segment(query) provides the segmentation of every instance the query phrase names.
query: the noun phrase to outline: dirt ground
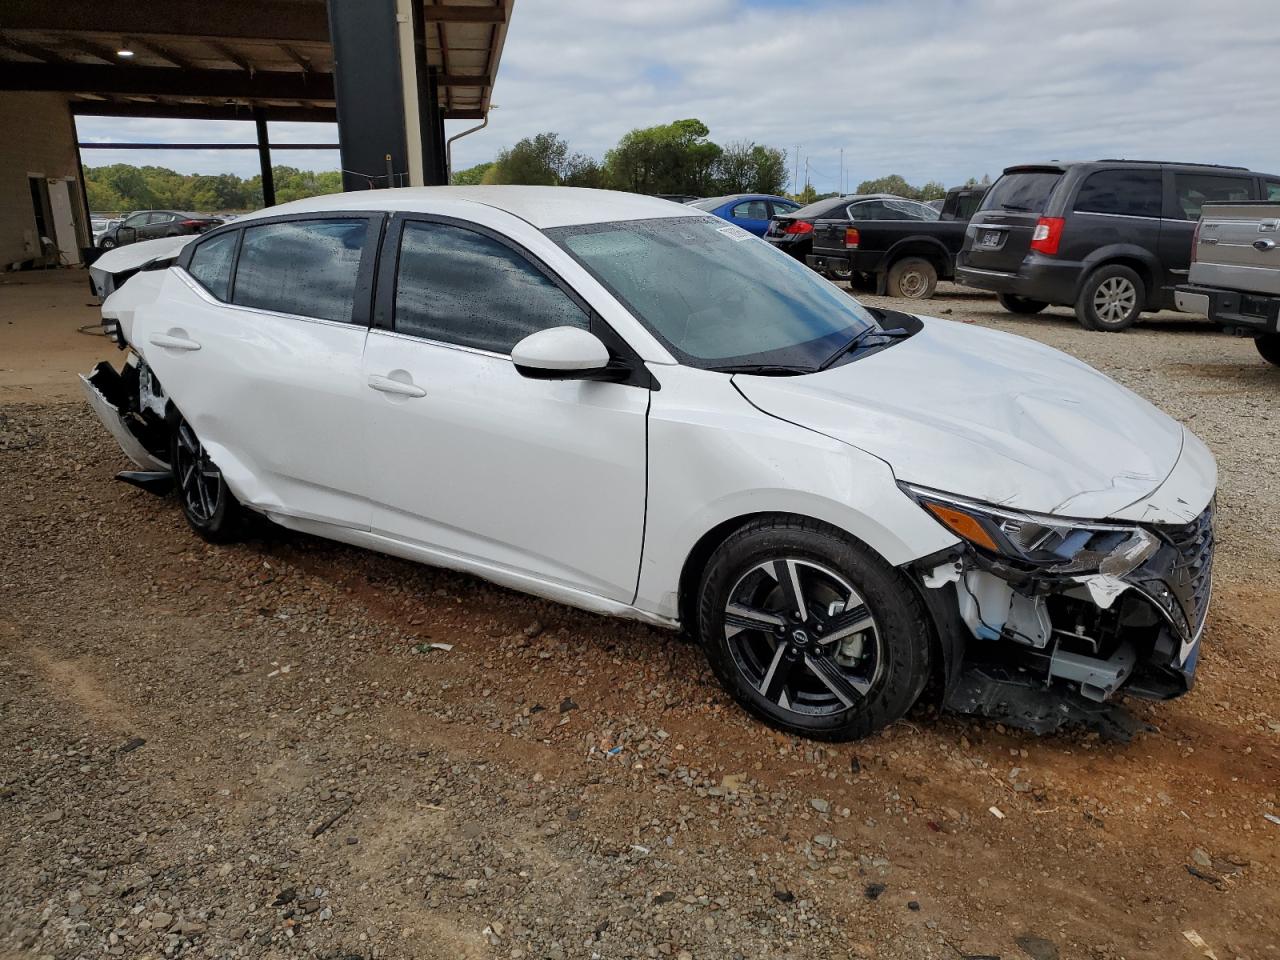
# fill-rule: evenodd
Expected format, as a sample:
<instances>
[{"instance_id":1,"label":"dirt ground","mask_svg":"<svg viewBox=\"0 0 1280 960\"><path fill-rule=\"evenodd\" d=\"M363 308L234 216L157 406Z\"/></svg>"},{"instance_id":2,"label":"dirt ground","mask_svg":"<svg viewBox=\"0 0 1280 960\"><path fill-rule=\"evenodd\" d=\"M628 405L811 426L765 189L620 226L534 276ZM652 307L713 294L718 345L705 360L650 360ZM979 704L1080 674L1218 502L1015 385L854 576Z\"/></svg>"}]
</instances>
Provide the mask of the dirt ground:
<instances>
[{"instance_id":1,"label":"dirt ground","mask_svg":"<svg viewBox=\"0 0 1280 960\"><path fill-rule=\"evenodd\" d=\"M659 630L594 617L449 573L285 533L219 549L188 532L177 506L112 480L127 462L78 396L74 373L119 353L76 329L95 320L81 271L0 281L0 956L39 957L789 958L1280 958L1280 821L1280 746L1280 500L1275 495L1280 372L1202 322L1163 314L1127 335L1086 334L1063 312L1013 319L988 298L948 287L922 311L1030 335L1090 361L1191 425L1220 458L1222 523L1215 596L1196 690L1177 702L1134 707L1153 729L1124 746L1077 734L1041 738L925 708L870 741L826 747L780 735L747 719L717 688L698 650Z\"/></svg>"}]
</instances>

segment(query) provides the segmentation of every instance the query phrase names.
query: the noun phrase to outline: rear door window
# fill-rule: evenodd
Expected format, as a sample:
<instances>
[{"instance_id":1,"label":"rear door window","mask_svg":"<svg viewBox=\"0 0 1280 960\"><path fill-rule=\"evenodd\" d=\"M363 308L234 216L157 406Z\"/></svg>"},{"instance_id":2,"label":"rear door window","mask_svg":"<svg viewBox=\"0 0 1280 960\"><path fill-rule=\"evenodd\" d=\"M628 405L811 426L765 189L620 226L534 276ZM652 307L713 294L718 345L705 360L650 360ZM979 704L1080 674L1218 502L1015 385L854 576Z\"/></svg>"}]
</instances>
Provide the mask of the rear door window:
<instances>
[{"instance_id":1,"label":"rear door window","mask_svg":"<svg viewBox=\"0 0 1280 960\"><path fill-rule=\"evenodd\" d=\"M1054 171L1029 171L1009 173L1000 177L985 196L981 209L986 210L1037 213L1042 213L1053 191L1061 179L1061 173Z\"/></svg>"},{"instance_id":2,"label":"rear door window","mask_svg":"<svg viewBox=\"0 0 1280 960\"><path fill-rule=\"evenodd\" d=\"M1253 200L1252 179L1247 177L1174 172L1175 217L1194 221L1200 218L1202 205L1209 202L1242 201Z\"/></svg>"},{"instance_id":3,"label":"rear door window","mask_svg":"<svg viewBox=\"0 0 1280 960\"><path fill-rule=\"evenodd\" d=\"M231 276L235 250L239 234L237 230L214 236L199 243L193 251L188 268L188 273L217 299L224 301L229 300Z\"/></svg>"},{"instance_id":4,"label":"rear door window","mask_svg":"<svg viewBox=\"0 0 1280 960\"><path fill-rule=\"evenodd\" d=\"M313 318L352 323L358 277L368 228L366 219L334 218L271 223L246 228L236 270L232 299L235 304Z\"/></svg>"},{"instance_id":5,"label":"rear door window","mask_svg":"<svg viewBox=\"0 0 1280 960\"><path fill-rule=\"evenodd\" d=\"M740 219L763 220L769 219L768 206L764 200L753 200L737 204L732 210L732 216Z\"/></svg>"},{"instance_id":6,"label":"rear door window","mask_svg":"<svg viewBox=\"0 0 1280 960\"><path fill-rule=\"evenodd\" d=\"M1280 181L1274 180L1265 180L1263 184L1265 192L1265 196L1268 201L1280 201Z\"/></svg>"},{"instance_id":7,"label":"rear door window","mask_svg":"<svg viewBox=\"0 0 1280 960\"><path fill-rule=\"evenodd\" d=\"M1098 171L1089 175L1082 185L1077 195L1074 209L1078 212L1157 218L1161 216L1162 196L1162 178L1159 170L1115 169Z\"/></svg>"}]
</instances>

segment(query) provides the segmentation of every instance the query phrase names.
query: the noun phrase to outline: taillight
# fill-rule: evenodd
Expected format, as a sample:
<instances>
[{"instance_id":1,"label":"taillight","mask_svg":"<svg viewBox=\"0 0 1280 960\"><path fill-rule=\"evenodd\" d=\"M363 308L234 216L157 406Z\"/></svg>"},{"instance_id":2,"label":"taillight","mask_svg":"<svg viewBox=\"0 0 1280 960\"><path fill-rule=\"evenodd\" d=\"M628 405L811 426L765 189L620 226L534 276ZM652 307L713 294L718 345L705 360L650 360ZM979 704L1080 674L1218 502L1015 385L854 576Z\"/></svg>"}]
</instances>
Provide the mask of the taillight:
<instances>
[{"instance_id":1,"label":"taillight","mask_svg":"<svg viewBox=\"0 0 1280 960\"><path fill-rule=\"evenodd\" d=\"M784 234L793 235L806 234L813 231L813 223L806 221L800 220L798 221L793 221L784 228Z\"/></svg>"},{"instance_id":2,"label":"taillight","mask_svg":"<svg viewBox=\"0 0 1280 960\"><path fill-rule=\"evenodd\" d=\"M1057 255L1065 222L1064 218L1056 217L1040 217L1033 233L1030 249L1049 255Z\"/></svg>"},{"instance_id":3,"label":"taillight","mask_svg":"<svg viewBox=\"0 0 1280 960\"><path fill-rule=\"evenodd\" d=\"M857 228L849 227L845 229L844 243L845 249L854 249L858 248L860 240L859 230Z\"/></svg>"},{"instance_id":4,"label":"taillight","mask_svg":"<svg viewBox=\"0 0 1280 960\"><path fill-rule=\"evenodd\" d=\"M188 219L181 222L180 226L188 228L197 228L205 225L208 221Z\"/></svg>"}]
</instances>

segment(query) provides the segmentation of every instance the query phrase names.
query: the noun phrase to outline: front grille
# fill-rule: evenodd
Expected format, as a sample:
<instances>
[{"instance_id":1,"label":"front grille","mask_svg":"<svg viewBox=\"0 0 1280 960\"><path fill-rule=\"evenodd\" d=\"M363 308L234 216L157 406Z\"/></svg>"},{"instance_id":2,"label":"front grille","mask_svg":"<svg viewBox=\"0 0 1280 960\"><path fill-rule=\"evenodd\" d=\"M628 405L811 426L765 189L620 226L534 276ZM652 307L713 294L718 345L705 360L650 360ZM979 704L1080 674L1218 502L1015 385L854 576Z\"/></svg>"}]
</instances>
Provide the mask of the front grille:
<instances>
[{"instance_id":1,"label":"front grille","mask_svg":"<svg viewBox=\"0 0 1280 960\"><path fill-rule=\"evenodd\" d=\"M1188 635L1195 635L1202 626L1207 613L1211 590L1213 557L1215 541L1214 532L1214 503L1211 502L1204 512L1192 522L1178 526L1161 526L1157 529L1176 551L1178 558L1168 576L1168 587L1178 602L1188 627Z\"/></svg>"}]
</instances>

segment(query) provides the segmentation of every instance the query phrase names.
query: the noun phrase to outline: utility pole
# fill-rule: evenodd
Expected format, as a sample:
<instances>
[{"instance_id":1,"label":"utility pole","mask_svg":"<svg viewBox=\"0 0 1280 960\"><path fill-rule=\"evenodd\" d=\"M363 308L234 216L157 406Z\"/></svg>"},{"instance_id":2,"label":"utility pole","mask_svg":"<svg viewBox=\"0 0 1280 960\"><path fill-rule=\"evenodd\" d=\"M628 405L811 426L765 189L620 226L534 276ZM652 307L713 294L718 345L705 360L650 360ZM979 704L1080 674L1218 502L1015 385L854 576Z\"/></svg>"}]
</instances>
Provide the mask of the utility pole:
<instances>
[{"instance_id":1,"label":"utility pole","mask_svg":"<svg viewBox=\"0 0 1280 960\"><path fill-rule=\"evenodd\" d=\"M800 192L798 180L799 174L799 165L800 145L797 144L795 154L793 180L793 191L797 194Z\"/></svg>"},{"instance_id":2,"label":"utility pole","mask_svg":"<svg viewBox=\"0 0 1280 960\"><path fill-rule=\"evenodd\" d=\"M843 195L845 191L844 184L844 173L843 150L843 146L840 149L840 165L839 188L839 192Z\"/></svg>"},{"instance_id":3,"label":"utility pole","mask_svg":"<svg viewBox=\"0 0 1280 960\"><path fill-rule=\"evenodd\" d=\"M806 190L809 185L810 181L809 162L809 158L806 157L805 162L805 184Z\"/></svg>"}]
</instances>

